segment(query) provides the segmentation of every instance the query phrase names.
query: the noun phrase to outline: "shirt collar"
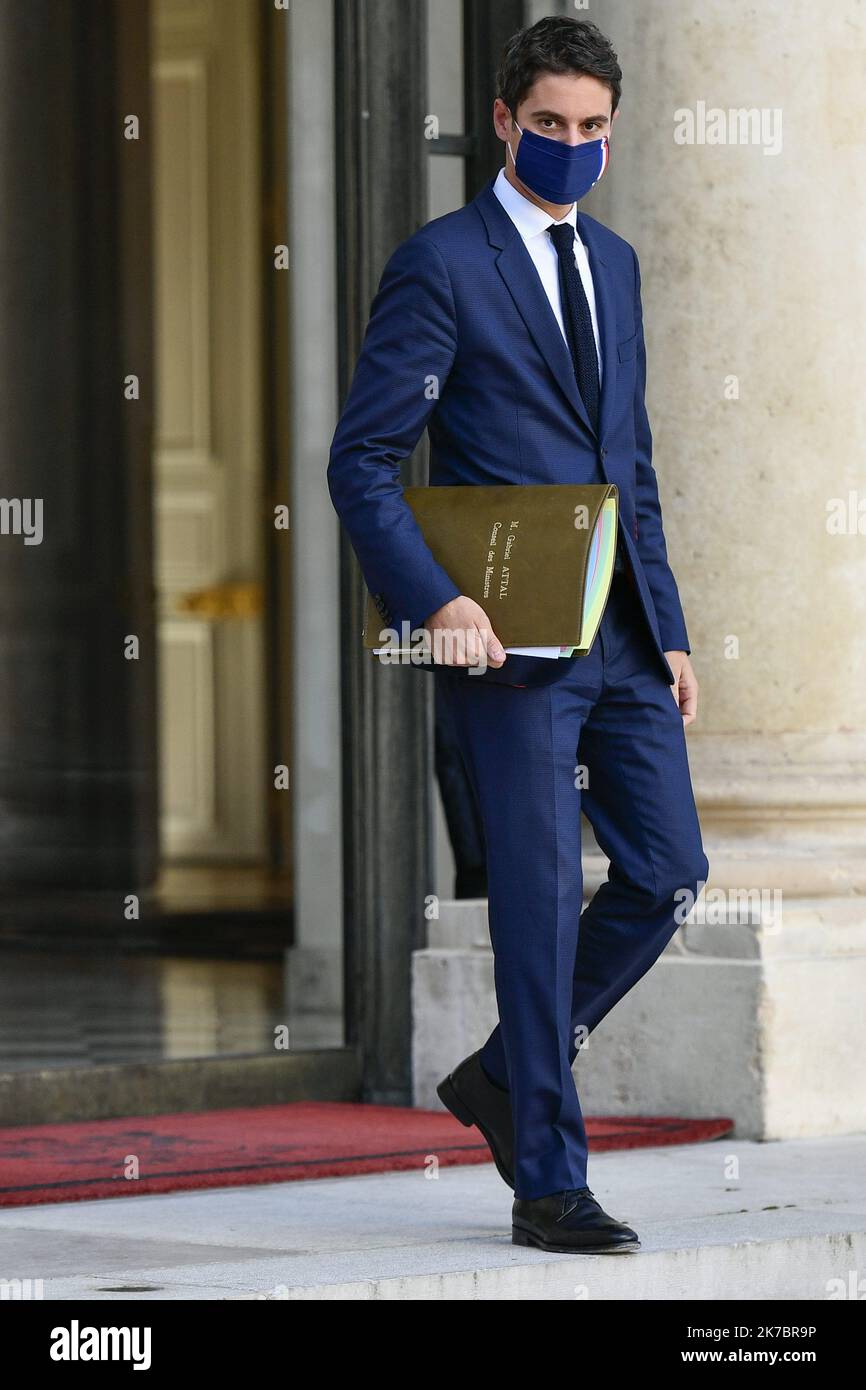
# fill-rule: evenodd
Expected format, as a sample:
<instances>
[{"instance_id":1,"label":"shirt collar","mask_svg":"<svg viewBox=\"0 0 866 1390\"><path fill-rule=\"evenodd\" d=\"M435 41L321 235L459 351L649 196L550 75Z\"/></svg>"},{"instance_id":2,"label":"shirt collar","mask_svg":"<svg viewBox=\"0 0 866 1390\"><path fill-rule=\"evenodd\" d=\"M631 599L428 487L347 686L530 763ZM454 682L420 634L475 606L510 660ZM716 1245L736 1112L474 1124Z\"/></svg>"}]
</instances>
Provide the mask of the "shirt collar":
<instances>
[{"instance_id":1,"label":"shirt collar","mask_svg":"<svg viewBox=\"0 0 866 1390\"><path fill-rule=\"evenodd\" d=\"M524 240L528 240L545 231L553 221L549 214L528 199L507 180L504 169L500 169L494 184L493 191ZM570 223L576 232L577 205L573 204L567 215L555 224Z\"/></svg>"}]
</instances>

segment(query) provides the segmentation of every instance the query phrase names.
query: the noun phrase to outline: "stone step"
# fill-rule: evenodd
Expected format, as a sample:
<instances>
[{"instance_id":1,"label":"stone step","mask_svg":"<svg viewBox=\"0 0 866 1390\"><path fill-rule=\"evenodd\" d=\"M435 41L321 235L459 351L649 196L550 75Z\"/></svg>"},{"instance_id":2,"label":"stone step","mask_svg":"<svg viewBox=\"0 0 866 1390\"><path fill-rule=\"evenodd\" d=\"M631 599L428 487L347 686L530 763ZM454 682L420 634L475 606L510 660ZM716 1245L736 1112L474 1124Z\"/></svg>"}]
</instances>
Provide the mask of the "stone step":
<instances>
[{"instance_id":1,"label":"stone step","mask_svg":"<svg viewBox=\"0 0 866 1390\"><path fill-rule=\"evenodd\" d=\"M866 1290L866 1137L757 1144L728 1137L712 1143L590 1155L589 1184L604 1208L639 1231L642 1250L617 1257L552 1255L510 1244L511 1194L490 1164L437 1169L434 1155L415 1171L325 1180L257 1185L0 1210L0 1236L7 1273L40 1274L46 1298L102 1301L201 1300L515 1300L519 1299L804 1300L862 1297Z\"/></svg>"}]
</instances>

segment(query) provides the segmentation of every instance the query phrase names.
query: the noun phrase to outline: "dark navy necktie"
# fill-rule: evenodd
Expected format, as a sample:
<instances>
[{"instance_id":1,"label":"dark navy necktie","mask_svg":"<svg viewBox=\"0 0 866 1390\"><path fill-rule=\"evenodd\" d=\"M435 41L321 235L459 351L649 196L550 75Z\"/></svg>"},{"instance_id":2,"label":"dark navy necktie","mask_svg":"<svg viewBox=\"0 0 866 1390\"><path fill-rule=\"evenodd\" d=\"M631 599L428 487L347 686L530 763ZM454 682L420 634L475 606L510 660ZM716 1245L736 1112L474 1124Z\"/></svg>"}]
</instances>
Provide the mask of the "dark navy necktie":
<instances>
[{"instance_id":1,"label":"dark navy necktie","mask_svg":"<svg viewBox=\"0 0 866 1390\"><path fill-rule=\"evenodd\" d=\"M574 247L575 230L569 222L549 224L548 230L557 254L563 319L578 389L593 428L597 435L600 391L597 353L589 304L575 260Z\"/></svg>"},{"instance_id":2,"label":"dark navy necktie","mask_svg":"<svg viewBox=\"0 0 866 1390\"><path fill-rule=\"evenodd\" d=\"M550 224L548 230L557 253L563 319L578 389L596 434L599 428L598 420L600 388L597 351L588 301L575 260L574 249L574 229L570 223ZM614 565L617 572L625 568L622 539L619 535Z\"/></svg>"}]
</instances>

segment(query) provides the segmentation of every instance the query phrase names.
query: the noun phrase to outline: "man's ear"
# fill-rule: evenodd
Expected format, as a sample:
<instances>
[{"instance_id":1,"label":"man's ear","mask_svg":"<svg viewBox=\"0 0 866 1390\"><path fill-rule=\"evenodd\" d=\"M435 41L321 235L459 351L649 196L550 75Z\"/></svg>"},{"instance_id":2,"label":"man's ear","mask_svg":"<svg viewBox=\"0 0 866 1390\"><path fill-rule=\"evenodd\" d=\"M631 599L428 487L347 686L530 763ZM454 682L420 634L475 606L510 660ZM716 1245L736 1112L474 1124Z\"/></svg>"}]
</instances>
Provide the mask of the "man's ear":
<instances>
[{"instance_id":1,"label":"man's ear","mask_svg":"<svg viewBox=\"0 0 866 1390\"><path fill-rule=\"evenodd\" d=\"M507 141L512 131L512 119L510 111L501 98L496 97L494 105L494 124L497 134L501 140Z\"/></svg>"}]
</instances>

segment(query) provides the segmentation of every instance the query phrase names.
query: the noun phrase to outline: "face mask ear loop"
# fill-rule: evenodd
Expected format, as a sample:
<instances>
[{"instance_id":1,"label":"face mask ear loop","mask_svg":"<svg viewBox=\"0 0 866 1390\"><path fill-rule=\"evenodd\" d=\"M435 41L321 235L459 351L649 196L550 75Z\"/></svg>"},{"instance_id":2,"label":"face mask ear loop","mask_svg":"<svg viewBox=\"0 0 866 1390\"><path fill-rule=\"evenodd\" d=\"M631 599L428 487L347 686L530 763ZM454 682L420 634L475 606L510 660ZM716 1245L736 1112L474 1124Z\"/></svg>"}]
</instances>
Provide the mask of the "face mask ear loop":
<instances>
[{"instance_id":1,"label":"face mask ear loop","mask_svg":"<svg viewBox=\"0 0 866 1390\"><path fill-rule=\"evenodd\" d=\"M512 162L516 167L516 161L512 151L511 150L510 141L506 141L507 151L511 154ZM522 136L523 132L517 123L513 115L511 117L512 123L518 130Z\"/></svg>"}]
</instances>

